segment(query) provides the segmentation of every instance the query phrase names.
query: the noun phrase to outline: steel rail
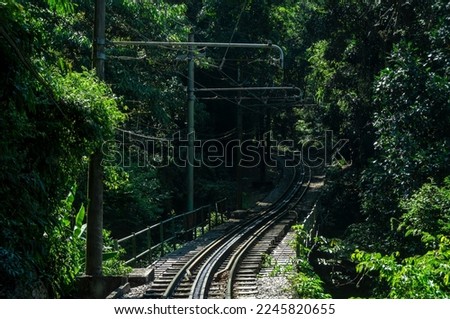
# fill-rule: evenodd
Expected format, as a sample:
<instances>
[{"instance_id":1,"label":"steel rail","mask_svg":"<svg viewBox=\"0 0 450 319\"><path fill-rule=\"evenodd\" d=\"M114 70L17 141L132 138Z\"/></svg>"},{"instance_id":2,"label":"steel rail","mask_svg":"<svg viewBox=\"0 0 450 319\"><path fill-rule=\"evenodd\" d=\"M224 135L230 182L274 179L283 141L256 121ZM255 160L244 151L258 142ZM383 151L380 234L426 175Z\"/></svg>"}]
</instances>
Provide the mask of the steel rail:
<instances>
[{"instance_id":1,"label":"steel rail","mask_svg":"<svg viewBox=\"0 0 450 319\"><path fill-rule=\"evenodd\" d=\"M252 243L254 238L259 238L259 234L262 234L277 221L285 215L279 216L280 211L285 210L289 203L296 194L303 184L305 174L303 172L302 178L297 180L294 188L289 189L283 200L275 204L269 211L264 214L263 218L259 217L256 223L252 223L243 229L238 236L233 236L218 250L213 253L204 264L197 275L191 290L190 298L197 299L203 299L207 297L207 293L209 286L215 275L215 272L220 266L223 261L238 244L240 245L238 252L233 254L234 255L238 254L241 250L245 248L245 244L250 238ZM298 173L296 169L294 173ZM242 246L242 242L244 242L244 246Z\"/></svg>"},{"instance_id":2,"label":"steel rail","mask_svg":"<svg viewBox=\"0 0 450 319\"><path fill-rule=\"evenodd\" d=\"M265 215L269 212L273 211L272 207L274 207L280 203L289 191L291 191L291 187L296 178L297 170L294 169L294 173L289 182L289 186L284 191L282 195L269 207L259 214L240 224L235 226L224 236L218 240L211 243L199 252L182 267L171 281L162 296L162 298L171 298L182 280L186 278L191 279L193 269L203 263L205 259L220 247L225 245L229 248L233 244L237 242L232 239L237 237L241 238L242 237L237 235L242 231L243 227L254 227L255 223L261 218L261 215Z\"/></svg>"},{"instance_id":3,"label":"steel rail","mask_svg":"<svg viewBox=\"0 0 450 319\"><path fill-rule=\"evenodd\" d=\"M242 248L231 257L230 261L227 266L227 269L229 269L229 275L227 283L226 296L225 294L226 299L233 299L233 286L235 277L237 272L239 268L239 265L244 257L259 239L263 236L266 231L289 213L291 209L285 209L284 212L280 213L276 218L271 220L263 227L258 230L258 232L246 240L246 241ZM308 178L306 183L302 192L295 201L296 202L291 203L291 208L295 207L304 196L308 190L311 180L312 175L310 167L308 168Z\"/></svg>"},{"instance_id":4,"label":"steel rail","mask_svg":"<svg viewBox=\"0 0 450 319\"><path fill-rule=\"evenodd\" d=\"M242 232L243 226L245 230L254 228L255 222L262 217L258 215L241 224L236 226L229 230L227 234L218 240L213 242L205 247L203 250L198 253L183 266L172 280L162 297L165 298L171 298L182 280L187 278L191 281L194 269L204 263L208 256L216 256L216 252L219 251L223 253L236 246L239 240L243 237ZM198 286L198 277L196 277L194 281L193 287ZM213 264L213 265L217 263L216 259ZM190 295L192 296L192 292L193 288Z\"/></svg>"}]
</instances>

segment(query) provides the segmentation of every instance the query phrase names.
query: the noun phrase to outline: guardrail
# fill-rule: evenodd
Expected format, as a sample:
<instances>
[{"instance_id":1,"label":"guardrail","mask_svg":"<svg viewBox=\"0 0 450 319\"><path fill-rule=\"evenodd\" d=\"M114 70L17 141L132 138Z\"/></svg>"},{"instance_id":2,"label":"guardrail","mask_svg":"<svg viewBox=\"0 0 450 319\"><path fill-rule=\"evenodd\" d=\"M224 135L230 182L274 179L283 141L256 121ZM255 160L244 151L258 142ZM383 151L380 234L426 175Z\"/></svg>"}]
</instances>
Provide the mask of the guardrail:
<instances>
[{"instance_id":1,"label":"guardrail","mask_svg":"<svg viewBox=\"0 0 450 319\"><path fill-rule=\"evenodd\" d=\"M314 241L314 239L317 235L316 223L317 221L317 202L316 202L311 210L307 216L306 216L301 224L303 225L303 229L306 231L307 235L304 240L304 244L306 247L310 247L312 242Z\"/></svg>"},{"instance_id":2,"label":"guardrail","mask_svg":"<svg viewBox=\"0 0 450 319\"><path fill-rule=\"evenodd\" d=\"M125 264L129 265L147 256L147 261L150 265L154 259L154 255L158 254L160 258L170 251L175 250L182 241L187 241L192 239L196 239L199 235L203 235L206 231L224 222L224 214L227 210L225 206L226 197L212 205L205 205L194 210L177 215L124 237L115 241L116 249L119 245L126 250L125 258L126 258Z\"/></svg>"}]
</instances>

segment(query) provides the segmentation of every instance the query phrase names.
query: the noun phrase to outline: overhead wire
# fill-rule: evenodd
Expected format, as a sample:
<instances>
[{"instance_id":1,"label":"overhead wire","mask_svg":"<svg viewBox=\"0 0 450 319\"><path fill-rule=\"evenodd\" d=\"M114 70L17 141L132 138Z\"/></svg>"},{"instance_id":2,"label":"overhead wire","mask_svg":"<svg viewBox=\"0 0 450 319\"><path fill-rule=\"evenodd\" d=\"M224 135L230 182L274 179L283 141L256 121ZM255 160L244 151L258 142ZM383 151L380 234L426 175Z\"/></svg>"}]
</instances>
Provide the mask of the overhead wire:
<instances>
[{"instance_id":1,"label":"overhead wire","mask_svg":"<svg viewBox=\"0 0 450 319\"><path fill-rule=\"evenodd\" d=\"M150 136L135 132L134 131L126 130L120 128L116 128L116 130L121 132L123 133L127 133L134 136L149 140L167 141L171 141L176 140L173 138L163 138L154 136Z\"/></svg>"},{"instance_id":2,"label":"overhead wire","mask_svg":"<svg viewBox=\"0 0 450 319\"><path fill-rule=\"evenodd\" d=\"M234 101L230 98L224 96L213 90L209 91L213 93L217 96L218 96L222 97L220 98L227 101L235 105L240 106L251 111L252 112L259 114L263 114L262 113L246 106L241 104L238 102ZM202 84L196 81L193 82L198 86L202 88L207 88L205 85ZM181 72L177 72L177 73L186 78L188 78L186 75ZM210 88L208 88L208 89L212 89Z\"/></svg>"},{"instance_id":3,"label":"overhead wire","mask_svg":"<svg viewBox=\"0 0 450 319\"><path fill-rule=\"evenodd\" d=\"M227 97L213 90L210 91L218 97L231 103L235 105L239 105L245 109L250 110L250 111L259 114L263 113L252 108L254 106L272 106L273 103L268 103L262 98L251 91L245 90L249 95L253 97L260 102L260 104L246 105L241 104L243 103L236 102L233 98ZM212 78L220 80L224 80L234 85L239 85L237 81L232 78L232 77L222 70L218 69L223 76L222 78L215 77L206 72L202 72ZM175 71L174 73L182 76L187 79L188 77L183 73L179 71ZM197 81L194 81L195 84L203 88L208 88L202 84ZM165 65L156 61L155 60L156 64ZM206 64L211 66L210 62L206 62ZM212 66L217 68L216 64ZM282 105L281 103L277 105Z\"/></svg>"},{"instance_id":4,"label":"overhead wire","mask_svg":"<svg viewBox=\"0 0 450 319\"><path fill-rule=\"evenodd\" d=\"M214 136L212 135L206 136L206 137L204 136L199 139L204 140L222 140L227 139L235 135L236 135L236 128L234 128L230 130L222 133L219 135Z\"/></svg>"},{"instance_id":5,"label":"overhead wire","mask_svg":"<svg viewBox=\"0 0 450 319\"><path fill-rule=\"evenodd\" d=\"M169 141L175 141L180 139L178 138L165 138L154 136L147 135L133 131L119 128L116 128L116 130L125 133L144 139L149 140L154 140L166 142ZM236 128L230 130L215 136L211 136L206 138L197 139L201 141L214 140L222 140L227 139L236 134ZM176 136L177 134L181 132L182 131L178 131L173 133L172 132L172 136ZM178 135L181 136L181 134Z\"/></svg>"},{"instance_id":6,"label":"overhead wire","mask_svg":"<svg viewBox=\"0 0 450 319\"><path fill-rule=\"evenodd\" d=\"M141 38L147 41L150 41L149 37L138 30L134 28L127 23L121 20L119 20L122 25L129 30L133 31L137 35ZM247 0L242 7L231 36L229 43L231 43L238 28L241 17L246 8L248 4L248 0ZM222 71L223 66L226 59L227 54L230 47L228 46L226 50L222 59L220 65L214 65L207 62L203 62L207 65L217 68ZM145 59L147 56L139 57L113 56L110 57L123 60L138 60ZM256 59L232 59L234 60L245 61L249 64L266 60L258 58ZM178 52L181 48L176 48L169 46L162 45L157 47ZM196 48L195 52L202 51L202 50L206 51L206 48ZM114 14L118 15L116 11L112 8L110 9ZM170 18L175 23L180 24L180 22ZM167 39L169 36L167 33L163 32ZM142 24L141 20L137 21ZM156 60L152 60L155 64ZM184 52L188 49L183 49ZM166 18L169 18L167 15L166 13ZM233 68L230 65L229 68Z\"/></svg>"},{"instance_id":7,"label":"overhead wire","mask_svg":"<svg viewBox=\"0 0 450 319\"><path fill-rule=\"evenodd\" d=\"M230 76L224 72L222 71L224 70L219 70L219 72L227 78L235 85L240 86L240 84ZM264 104L264 101L262 99L252 92L248 90L246 90L247 93L254 97L258 100L263 104Z\"/></svg>"},{"instance_id":8,"label":"overhead wire","mask_svg":"<svg viewBox=\"0 0 450 319\"><path fill-rule=\"evenodd\" d=\"M141 32L130 25L121 19L117 19L117 21L125 28L129 30L127 31L131 31L133 32L141 38L147 41L149 41L149 37L148 37ZM112 6L108 6L108 8L111 12L117 16L120 16L113 8ZM138 22L141 22L139 21L141 20L137 19Z\"/></svg>"},{"instance_id":9,"label":"overhead wire","mask_svg":"<svg viewBox=\"0 0 450 319\"><path fill-rule=\"evenodd\" d=\"M230 47L229 45L226 49L221 61L220 65L214 65L208 62L209 61L203 62L207 65L217 68L222 75L229 81L234 85L240 85L229 75L223 71L223 67ZM231 43L238 29L240 21L245 10L248 4L249 0L246 0L241 9L236 22L228 43ZM255 110L248 106L243 105L239 102L236 102L231 99L217 93L218 92L211 91L216 95L227 101L231 103L242 107L255 113L262 114L262 112ZM149 41L149 37L132 27L127 23L120 20L123 26L129 30L133 31L137 35L145 40ZM267 105L265 101L252 92L247 90L246 92L262 103L254 106ZM119 57L113 56L111 57L126 60L140 60L145 59L146 55L142 57ZM257 59L236 59L234 60L250 61L249 63L259 62L260 61L265 61L259 58ZM162 45L161 47L168 50L176 51L180 51L180 49ZM206 50L206 48L196 48L195 52ZM186 78L188 77L182 73L176 70L175 73L179 74ZM195 81L196 84L204 88L207 88L198 82ZM180 25L180 22L175 20L171 18L172 21ZM164 32L165 36L169 38L168 34ZM159 64L156 60L153 60L154 63ZM114 9L110 9L117 15ZM229 68L234 69L230 65ZM168 18L167 13L165 18ZM140 20L139 23L143 23ZM185 51L187 49L182 49ZM206 72L203 73L207 74Z\"/></svg>"},{"instance_id":10,"label":"overhead wire","mask_svg":"<svg viewBox=\"0 0 450 319\"><path fill-rule=\"evenodd\" d=\"M229 75L218 67L217 65L212 64L208 62L204 62L209 66L211 66L218 69L217 70L222 74L222 77L220 77L214 76L207 72L201 72L204 74L209 77L213 79L224 81L231 85L240 86L240 84ZM259 101L260 101L261 104L253 105L256 106L260 106L267 105L264 98L262 98L251 91L249 90L245 90L246 94L247 93L255 99ZM258 59L258 60L263 61L263 60ZM257 60L252 60L255 61Z\"/></svg>"},{"instance_id":11,"label":"overhead wire","mask_svg":"<svg viewBox=\"0 0 450 319\"><path fill-rule=\"evenodd\" d=\"M246 0L240 12L234 28L230 38L229 43L231 43L238 28L242 15L246 8L248 4L248 0ZM228 53L230 47L228 46L226 49L226 50L222 59L222 61L219 67L219 69L222 69L224 64L225 64L226 56Z\"/></svg>"},{"instance_id":12,"label":"overhead wire","mask_svg":"<svg viewBox=\"0 0 450 319\"><path fill-rule=\"evenodd\" d=\"M120 19L117 20L124 26L135 33L137 35L143 39L143 40L150 41L150 37L144 34L127 23L123 21ZM165 12L165 21L169 20L176 24L180 25L180 26L184 27L187 26L179 21L178 21L171 17L167 14L167 9L170 5L166 3L165 2L163 8ZM149 27L143 23L141 19L136 19L135 21L139 23L145 29ZM117 15L115 16L120 16L113 8L111 5L108 9L115 14ZM162 30L162 32L166 38L170 38L169 34L164 30ZM160 9L162 7L158 0L157 4Z\"/></svg>"},{"instance_id":13,"label":"overhead wire","mask_svg":"<svg viewBox=\"0 0 450 319\"><path fill-rule=\"evenodd\" d=\"M238 105L255 113L260 114L264 114L261 112L253 109L252 107L263 106L269 107L276 106L285 106L289 104L287 102L281 103L274 105L273 103L269 103L256 94L249 90L244 90L246 92L260 102L260 104L244 105L240 103L233 100L233 98L225 97L224 95L220 94L216 91L215 91L208 87L211 93L215 94L215 96L227 101L233 104ZM233 84L239 86L238 82L222 70L218 70ZM206 86L194 80L194 83L203 88L207 88ZM186 78L188 77L180 72L176 72ZM289 102L294 104L298 102L296 101L292 102Z\"/></svg>"}]
</instances>

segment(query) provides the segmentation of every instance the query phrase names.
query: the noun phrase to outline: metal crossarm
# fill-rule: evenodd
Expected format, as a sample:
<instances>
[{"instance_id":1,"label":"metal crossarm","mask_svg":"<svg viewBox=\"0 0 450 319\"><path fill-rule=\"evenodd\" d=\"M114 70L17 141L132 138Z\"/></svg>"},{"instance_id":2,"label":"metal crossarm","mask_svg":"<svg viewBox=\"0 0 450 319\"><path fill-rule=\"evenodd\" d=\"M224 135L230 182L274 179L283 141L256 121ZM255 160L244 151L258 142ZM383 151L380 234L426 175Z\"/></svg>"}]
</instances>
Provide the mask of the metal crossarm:
<instances>
[{"instance_id":1,"label":"metal crossarm","mask_svg":"<svg viewBox=\"0 0 450 319\"><path fill-rule=\"evenodd\" d=\"M252 48L269 49L278 51L279 55L280 67L284 69L284 52L280 46L270 43L231 43L209 42L175 42L153 41L113 41L109 43L111 43L114 45L120 45L124 46L128 45L139 46L151 46L156 47L161 46L168 47L186 47L188 48L196 46L199 47L211 47L218 48L222 47L233 48Z\"/></svg>"}]
</instances>

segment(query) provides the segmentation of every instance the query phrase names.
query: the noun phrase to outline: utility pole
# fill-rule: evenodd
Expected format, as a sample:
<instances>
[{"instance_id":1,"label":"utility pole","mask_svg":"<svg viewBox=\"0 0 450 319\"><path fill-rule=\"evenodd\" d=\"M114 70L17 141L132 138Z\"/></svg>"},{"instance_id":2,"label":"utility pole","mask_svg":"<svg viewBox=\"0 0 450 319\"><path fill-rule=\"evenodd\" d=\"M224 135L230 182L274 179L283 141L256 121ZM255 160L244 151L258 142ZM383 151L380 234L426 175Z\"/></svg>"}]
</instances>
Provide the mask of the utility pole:
<instances>
[{"instance_id":1,"label":"utility pole","mask_svg":"<svg viewBox=\"0 0 450 319\"><path fill-rule=\"evenodd\" d=\"M191 212L194 208L194 141L195 137L194 116L195 99L194 90L194 70L195 64L194 60L195 56L194 50L196 46L190 45L188 55L188 85L187 89L188 93L188 110L187 124L188 128L187 133L188 142L187 163L187 210ZM194 42L194 33L189 33L189 42Z\"/></svg>"},{"instance_id":2,"label":"utility pole","mask_svg":"<svg viewBox=\"0 0 450 319\"><path fill-rule=\"evenodd\" d=\"M271 111L269 107L265 107L266 112L265 127L265 132L264 132L266 140L265 143L265 165L269 165L270 162L271 164L271 143L272 133L271 128L272 130L271 123Z\"/></svg>"},{"instance_id":3,"label":"utility pole","mask_svg":"<svg viewBox=\"0 0 450 319\"><path fill-rule=\"evenodd\" d=\"M258 151L260 156L259 169L261 187L265 184L266 180L266 169L265 160L264 156L265 156L263 140L264 138L264 116L262 112L266 109L265 107L261 107L260 106L258 115L257 132L257 140L258 140L260 144L259 143Z\"/></svg>"},{"instance_id":4,"label":"utility pole","mask_svg":"<svg viewBox=\"0 0 450 319\"><path fill-rule=\"evenodd\" d=\"M284 64L284 52L280 46L270 43L232 43L210 42L194 42L194 35L190 34L188 42L154 41L116 41L112 42L113 45L122 46L126 46L173 47L188 48L188 85L187 89L188 97L188 107L187 114L188 119L187 128L188 140L187 163L187 210L190 211L194 209L194 141L195 137L194 120L195 91L230 91L237 90L239 91L268 90L292 89L292 87L252 87L248 88L244 87L234 88L216 88L194 89L194 70L195 48L200 47L227 48L258 49L276 50L279 54L279 59L280 67L283 68ZM238 108L238 117L242 128L242 109ZM240 151L238 156L241 156ZM242 199L237 201L242 202ZM238 187L240 187L240 181ZM238 166L240 161L239 159Z\"/></svg>"},{"instance_id":5,"label":"utility pole","mask_svg":"<svg viewBox=\"0 0 450 319\"><path fill-rule=\"evenodd\" d=\"M88 193L87 226L86 255L86 274L95 277L102 277L102 263L103 239L102 235L103 229L103 169L101 165L103 156L99 146L90 157L88 177ZM105 55L104 51L105 45L105 0L96 0L95 7L94 38L93 56L96 73L100 80L104 80L104 69ZM93 294L97 296L98 290Z\"/></svg>"},{"instance_id":6,"label":"utility pole","mask_svg":"<svg viewBox=\"0 0 450 319\"><path fill-rule=\"evenodd\" d=\"M243 112L241 104L242 102L240 98L237 107L237 116L236 120L237 134L238 143L239 143L237 150L236 165L236 208L238 210L242 209L243 200L242 195L242 166L241 168L242 151L241 146L242 148L243 128ZM240 86L241 85L240 80L241 82L241 70L239 65L238 68L237 81ZM241 96L241 92L238 90L239 97Z\"/></svg>"}]
</instances>

